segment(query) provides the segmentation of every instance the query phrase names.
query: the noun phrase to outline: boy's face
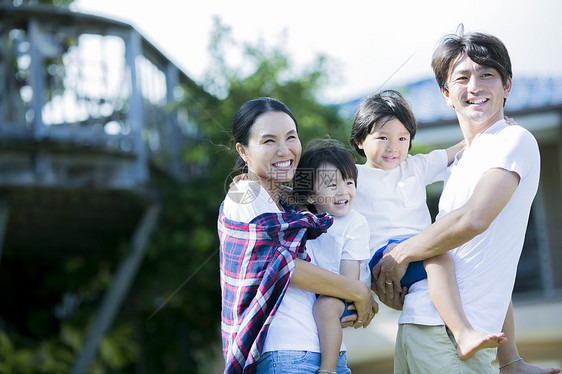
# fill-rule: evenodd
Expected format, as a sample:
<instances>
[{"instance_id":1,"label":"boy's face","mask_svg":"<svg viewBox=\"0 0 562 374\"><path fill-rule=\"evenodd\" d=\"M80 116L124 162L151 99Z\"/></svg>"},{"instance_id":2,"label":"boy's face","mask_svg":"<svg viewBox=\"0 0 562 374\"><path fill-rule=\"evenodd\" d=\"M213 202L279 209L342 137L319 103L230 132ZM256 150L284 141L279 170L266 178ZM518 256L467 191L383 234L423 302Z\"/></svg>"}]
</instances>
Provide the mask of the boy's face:
<instances>
[{"instance_id":1,"label":"boy's face","mask_svg":"<svg viewBox=\"0 0 562 374\"><path fill-rule=\"evenodd\" d=\"M367 160L365 165L374 168L386 170L390 170L398 166L407 157L410 143L410 134L404 125L397 118L392 118L382 125L376 124L367 136L362 143L356 145L364 151Z\"/></svg>"},{"instance_id":2,"label":"boy's face","mask_svg":"<svg viewBox=\"0 0 562 374\"><path fill-rule=\"evenodd\" d=\"M316 179L314 182L314 191L308 198L308 202L314 205L319 214L326 212L336 217L345 216L350 210L353 204L356 194L356 187L353 179L344 179L340 171L333 165L329 163L321 164L316 171Z\"/></svg>"}]
</instances>

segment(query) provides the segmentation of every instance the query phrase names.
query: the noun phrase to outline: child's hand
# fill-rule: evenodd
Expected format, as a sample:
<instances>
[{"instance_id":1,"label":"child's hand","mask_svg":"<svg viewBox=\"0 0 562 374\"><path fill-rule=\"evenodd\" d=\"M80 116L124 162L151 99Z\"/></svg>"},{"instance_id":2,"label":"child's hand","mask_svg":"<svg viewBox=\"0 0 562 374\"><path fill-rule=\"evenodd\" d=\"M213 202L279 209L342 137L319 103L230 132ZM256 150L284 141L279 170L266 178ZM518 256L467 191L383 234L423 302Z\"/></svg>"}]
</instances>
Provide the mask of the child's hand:
<instances>
[{"instance_id":1,"label":"child's hand","mask_svg":"<svg viewBox=\"0 0 562 374\"><path fill-rule=\"evenodd\" d=\"M504 116L504 120L510 125L518 125L518 123L513 119L507 116Z\"/></svg>"}]
</instances>

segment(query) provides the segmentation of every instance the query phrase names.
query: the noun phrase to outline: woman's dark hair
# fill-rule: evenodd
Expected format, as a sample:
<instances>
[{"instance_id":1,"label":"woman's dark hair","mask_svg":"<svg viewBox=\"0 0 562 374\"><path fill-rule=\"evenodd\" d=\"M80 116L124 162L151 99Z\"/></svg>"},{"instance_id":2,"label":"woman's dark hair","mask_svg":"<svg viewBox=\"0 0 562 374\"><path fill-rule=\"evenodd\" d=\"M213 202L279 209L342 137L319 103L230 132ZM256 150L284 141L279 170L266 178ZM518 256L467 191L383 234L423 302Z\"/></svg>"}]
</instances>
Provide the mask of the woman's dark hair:
<instances>
[{"instance_id":1,"label":"woman's dark hair","mask_svg":"<svg viewBox=\"0 0 562 374\"><path fill-rule=\"evenodd\" d=\"M288 107L278 100L268 97L262 97L245 102L238 110L237 110L233 117L232 124L232 132L231 145L238 143L242 144L244 146L248 146L248 143L253 125L259 116L267 112L284 112L292 118L298 132L298 125L294 116ZM239 156L234 169L243 173L247 173L247 166L240 156Z\"/></svg>"},{"instance_id":2,"label":"woman's dark hair","mask_svg":"<svg viewBox=\"0 0 562 374\"><path fill-rule=\"evenodd\" d=\"M448 93L447 79L451 62L460 56L466 54L471 60L480 65L487 66L495 69L500 73L504 87L509 77L512 78L512 70L510 58L507 49L500 39L492 35L481 33L472 33L464 34L462 24L457 34L449 34L444 36L438 43L433 53L431 65L437 82L440 88Z\"/></svg>"},{"instance_id":3,"label":"woman's dark hair","mask_svg":"<svg viewBox=\"0 0 562 374\"><path fill-rule=\"evenodd\" d=\"M344 179L353 179L356 185L358 172L355 164L356 160L351 151L343 147L338 141L331 139L316 139L308 143L303 152L296 170L293 185L293 193L296 201L296 205L306 205L309 210L316 213L315 207L307 203L307 199L314 190L314 184L317 180L318 170L322 165L328 163L334 166L341 174Z\"/></svg>"},{"instance_id":4,"label":"woman's dark hair","mask_svg":"<svg viewBox=\"0 0 562 374\"><path fill-rule=\"evenodd\" d=\"M392 90L385 90L369 96L362 101L357 108L350 136L350 143L360 156L365 156L364 151L358 147L372 131L374 127L380 124L381 128L388 121L394 118L398 119L405 127L410 135L410 140L409 149L411 149L412 141L416 133L417 126L415 117L409 104L398 91Z\"/></svg>"}]
</instances>

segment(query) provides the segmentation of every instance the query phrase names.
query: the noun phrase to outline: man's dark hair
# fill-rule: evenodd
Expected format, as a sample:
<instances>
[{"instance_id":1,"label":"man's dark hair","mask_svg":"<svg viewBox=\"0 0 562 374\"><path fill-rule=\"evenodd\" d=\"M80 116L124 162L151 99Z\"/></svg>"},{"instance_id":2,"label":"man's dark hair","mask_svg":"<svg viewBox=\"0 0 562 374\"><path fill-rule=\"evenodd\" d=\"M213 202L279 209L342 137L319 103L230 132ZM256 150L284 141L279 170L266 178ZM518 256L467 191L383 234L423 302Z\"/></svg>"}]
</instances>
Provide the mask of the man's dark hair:
<instances>
[{"instance_id":1,"label":"man's dark hair","mask_svg":"<svg viewBox=\"0 0 562 374\"><path fill-rule=\"evenodd\" d=\"M458 28L462 31L456 34L449 34L444 36L438 43L433 53L431 65L435 75L436 80L439 86L443 91L448 92L447 80L452 61L465 54L473 61L481 65L491 67L497 70L501 77L504 87L509 77L512 78L512 70L510 58L507 49L500 39L492 35L481 33L472 33L464 34L462 26Z\"/></svg>"}]
</instances>

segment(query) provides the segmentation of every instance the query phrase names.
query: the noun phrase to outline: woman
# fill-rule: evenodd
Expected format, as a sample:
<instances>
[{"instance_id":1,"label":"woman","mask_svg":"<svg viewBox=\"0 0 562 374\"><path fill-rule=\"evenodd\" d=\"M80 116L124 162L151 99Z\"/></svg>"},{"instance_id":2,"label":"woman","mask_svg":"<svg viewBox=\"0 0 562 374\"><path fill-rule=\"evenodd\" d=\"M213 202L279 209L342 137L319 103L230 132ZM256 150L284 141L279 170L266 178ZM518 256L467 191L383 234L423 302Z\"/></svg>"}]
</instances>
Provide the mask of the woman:
<instances>
[{"instance_id":1,"label":"woman","mask_svg":"<svg viewBox=\"0 0 562 374\"><path fill-rule=\"evenodd\" d=\"M268 373L275 367L275 373L316 373L320 362L318 335L312 312L317 293L353 302L357 311L357 318L353 324L355 328L368 326L378 308L368 287L364 283L322 269L310 263L305 247L307 239L313 239L327 230L333 219L328 215L317 216L305 211L299 212L284 203L282 184L292 179L301 154L301 148L296 120L289 109L279 101L269 98L259 98L243 104L234 115L232 126L233 142L240 157L236 169L247 174L249 178L236 182L221 205L218 223L221 252L222 321L223 351L225 358L225 373ZM345 348L343 347L338 362L338 373L349 373L346 364Z\"/></svg>"}]
</instances>

